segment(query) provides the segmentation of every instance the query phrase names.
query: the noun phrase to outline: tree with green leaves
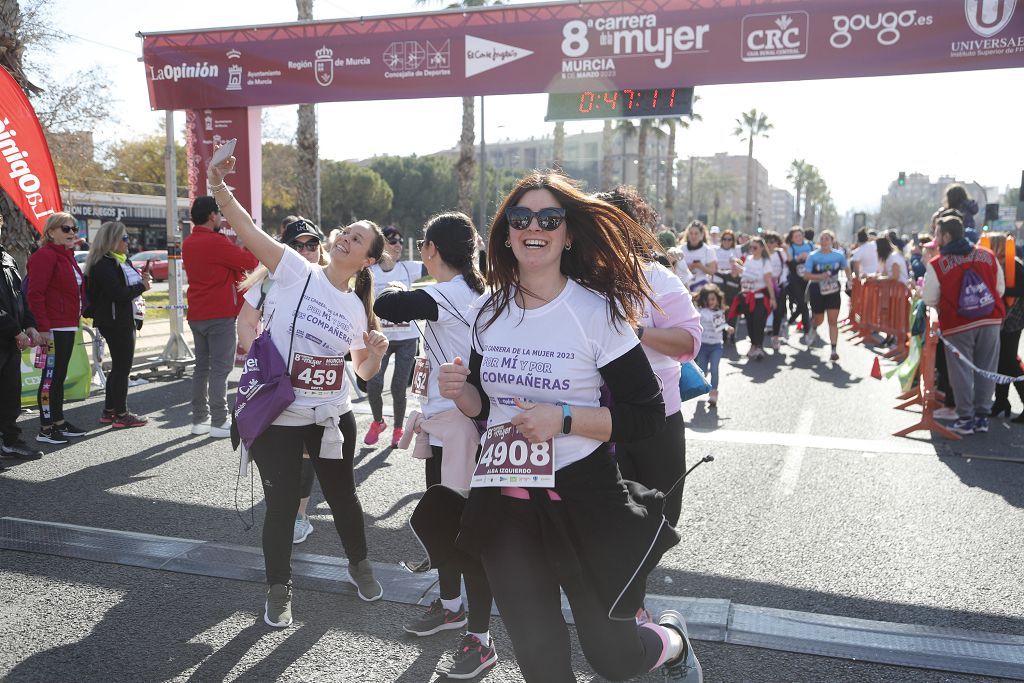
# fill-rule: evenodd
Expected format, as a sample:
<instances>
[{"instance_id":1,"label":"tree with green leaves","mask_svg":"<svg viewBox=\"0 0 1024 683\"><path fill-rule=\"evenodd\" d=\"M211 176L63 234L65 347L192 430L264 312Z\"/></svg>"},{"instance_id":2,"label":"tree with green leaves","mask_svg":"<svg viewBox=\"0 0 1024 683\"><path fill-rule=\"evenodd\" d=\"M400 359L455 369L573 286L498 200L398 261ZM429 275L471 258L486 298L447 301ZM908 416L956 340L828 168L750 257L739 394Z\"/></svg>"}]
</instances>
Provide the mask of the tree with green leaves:
<instances>
[{"instance_id":1,"label":"tree with green leaves","mask_svg":"<svg viewBox=\"0 0 1024 683\"><path fill-rule=\"evenodd\" d=\"M748 112L744 112L741 117L736 119L736 125L733 134L748 143L747 181L745 207L745 230L751 229L753 225L753 204L755 192L753 166L754 161L753 152L755 139L759 137L768 137L768 132L773 128L773 124L769 123L765 113L759 113L755 108Z\"/></svg>"},{"instance_id":2,"label":"tree with green leaves","mask_svg":"<svg viewBox=\"0 0 1024 683\"><path fill-rule=\"evenodd\" d=\"M374 158L369 165L391 187L393 194L392 206L384 220L403 229L405 235L411 235L420 229L430 216L443 211L455 210L459 204L457 178L452 160L441 156L407 156L388 156Z\"/></svg>"},{"instance_id":3,"label":"tree with green leaves","mask_svg":"<svg viewBox=\"0 0 1024 683\"><path fill-rule=\"evenodd\" d=\"M626 119L622 119L616 123L614 127L621 140L622 157L621 166L621 175L618 183L626 184L627 180L628 162L628 140L638 134L638 127L632 120Z\"/></svg>"},{"instance_id":4,"label":"tree with green leaves","mask_svg":"<svg viewBox=\"0 0 1024 683\"><path fill-rule=\"evenodd\" d=\"M166 137L162 130L145 137L120 141L111 146L106 156L109 167L109 177L115 182L110 189L120 192L151 195L165 195L165 161ZM187 164L186 153L183 145L176 143L176 178L187 178Z\"/></svg>"},{"instance_id":5,"label":"tree with green leaves","mask_svg":"<svg viewBox=\"0 0 1024 683\"><path fill-rule=\"evenodd\" d=\"M794 224L799 225L801 217L801 202L802 194L808 178L808 170L810 166L804 159L792 161L786 175L787 179L793 183L795 194L795 209Z\"/></svg>"},{"instance_id":6,"label":"tree with green leaves","mask_svg":"<svg viewBox=\"0 0 1024 683\"><path fill-rule=\"evenodd\" d=\"M323 199L322 222L325 229L344 226L361 219L368 219L378 223L383 221L391 210L393 193L386 181L374 170L351 162L344 161L322 160L321 165L321 180L323 188Z\"/></svg>"},{"instance_id":7,"label":"tree with green leaves","mask_svg":"<svg viewBox=\"0 0 1024 683\"><path fill-rule=\"evenodd\" d=\"M555 123L553 141L553 166L560 169L564 165L565 145L565 130L563 121L559 121Z\"/></svg>"}]
</instances>

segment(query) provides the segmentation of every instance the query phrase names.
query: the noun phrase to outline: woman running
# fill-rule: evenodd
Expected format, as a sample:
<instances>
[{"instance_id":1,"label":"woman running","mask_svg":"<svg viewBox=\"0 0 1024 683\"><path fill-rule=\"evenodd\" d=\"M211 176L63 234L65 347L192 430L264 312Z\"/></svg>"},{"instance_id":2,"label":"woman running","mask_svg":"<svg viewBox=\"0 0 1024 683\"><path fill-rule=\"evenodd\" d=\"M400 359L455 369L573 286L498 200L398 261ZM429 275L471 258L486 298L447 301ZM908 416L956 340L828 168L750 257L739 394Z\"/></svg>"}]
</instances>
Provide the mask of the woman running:
<instances>
[{"instance_id":1,"label":"woman running","mask_svg":"<svg viewBox=\"0 0 1024 683\"><path fill-rule=\"evenodd\" d=\"M830 360L834 362L840 358L837 352L838 332L838 319L841 302L841 287L838 276L840 269L846 273L847 283L852 281L852 273L846 256L841 252L834 250L835 236L831 230L823 230L819 238L819 249L815 250L806 260L804 278L809 281L808 292L813 317L812 326L808 333L807 344L811 345L817 336L816 332L827 313L831 348Z\"/></svg>"},{"instance_id":2,"label":"woman running","mask_svg":"<svg viewBox=\"0 0 1024 683\"><path fill-rule=\"evenodd\" d=\"M699 220L693 220L688 226L685 233L685 240L681 250L684 261L693 277L690 283L690 288L696 290L709 281L719 268L714 247L708 243L708 235L707 226Z\"/></svg>"},{"instance_id":3,"label":"woman running","mask_svg":"<svg viewBox=\"0 0 1024 683\"><path fill-rule=\"evenodd\" d=\"M780 351L780 334L783 323L788 315L787 300L787 294L789 274L787 251L783 246L782 239L778 233L769 231L764 234L765 245L768 251L774 291L776 295L776 304L771 314L772 346L775 352Z\"/></svg>"},{"instance_id":4,"label":"woman running","mask_svg":"<svg viewBox=\"0 0 1024 683\"><path fill-rule=\"evenodd\" d=\"M238 347L246 354L262 329L262 320L271 316L274 310L274 279L269 277L269 271L261 264L238 285L238 290L244 292L244 301L237 320ZM300 217L291 216L292 220L284 225L280 241L298 253L309 262L324 266L328 264L327 252L324 248L322 231L312 222ZM293 529L293 544L303 543L314 530L308 518L307 509L314 481L314 468L308 453L304 452L303 456L299 503Z\"/></svg>"},{"instance_id":5,"label":"woman running","mask_svg":"<svg viewBox=\"0 0 1024 683\"><path fill-rule=\"evenodd\" d=\"M813 245L805 239L804 231L798 226L793 226L786 238L788 257L787 265L790 271L789 276L788 296L795 309L788 320L791 325L799 320L804 334L800 341L809 345L810 324L811 320L806 298L807 282L804 276L806 272L806 260L814 250Z\"/></svg>"},{"instance_id":6,"label":"woman running","mask_svg":"<svg viewBox=\"0 0 1024 683\"><path fill-rule=\"evenodd\" d=\"M655 623L635 621L643 605L647 574L679 537L663 518L661 498L644 489L632 489L642 500L632 499L609 452L607 442L637 442L652 436L664 423L664 407L660 387L633 329L649 292L635 248L656 250L652 235L612 206L584 194L565 176L535 173L521 180L501 206L490 229L487 276L493 292L480 298L471 329L472 350L467 368L460 357L440 369L440 391L470 417L487 420L480 461L462 518L458 547L469 552L479 552L526 682L573 682L568 630L561 615L560 587L568 597L584 653L598 675L620 681L664 665L677 677L698 670L680 614L666 610ZM504 462L529 462L532 475L502 482ZM599 405L601 385L606 383L614 404L610 409Z\"/></svg>"},{"instance_id":7,"label":"woman running","mask_svg":"<svg viewBox=\"0 0 1024 683\"><path fill-rule=\"evenodd\" d=\"M645 300L642 319L636 330L643 350L662 385L666 412L666 426L652 437L636 442L616 442L615 457L623 479L638 482L649 488L667 492L686 470L685 443L685 427L682 415L679 389L680 363L690 361L699 350L701 334L700 318L684 285L676 276L653 260L647 260L644 266L644 275L653 294L654 304ZM634 187L620 186L609 192L594 195L619 209L641 226L649 229L657 223L657 214ZM673 527L680 517L683 488L680 484L666 500L665 517Z\"/></svg>"},{"instance_id":8,"label":"woman running","mask_svg":"<svg viewBox=\"0 0 1024 683\"><path fill-rule=\"evenodd\" d=\"M296 399L253 443L248 453L259 468L267 509L262 538L268 585L264 622L283 629L292 623L291 555L295 514L299 502L303 448L308 451L348 559L348 576L362 600L377 601L384 591L375 579L367 553L364 518L352 475L357 426L349 404L349 387L344 368L344 355L350 352L357 375L367 380L376 374L388 344L371 309L373 281L368 268L383 256L384 238L378 226L366 220L347 226L336 242L328 266L314 265L258 228L224 183L225 176L234 171L235 157L208 168L209 187L224 215L244 245L267 268L275 283L275 315L265 322L273 342L289 371Z\"/></svg>"},{"instance_id":9,"label":"woman running","mask_svg":"<svg viewBox=\"0 0 1024 683\"><path fill-rule=\"evenodd\" d=\"M711 281L720 288L724 296L724 306L728 309L731 305L733 300L741 291L740 278L737 273L744 256L743 249L738 245L735 232L729 228L721 233L718 245L715 250L717 269ZM699 287L693 291L699 291Z\"/></svg>"},{"instance_id":10,"label":"woman running","mask_svg":"<svg viewBox=\"0 0 1024 683\"><path fill-rule=\"evenodd\" d=\"M740 279L741 293L736 300L736 309L744 313L747 325L747 333L750 337L751 347L748 351L747 358L758 360L765 357L763 346L767 319L770 312L777 309L774 285L768 251L764 240L760 237L754 237L750 240L749 253L743 263L743 269Z\"/></svg>"},{"instance_id":11,"label":"woman running","mask_svg":"<svg viewBox=\"0 0 1024 683\"><path fill-rule=\"evenodd\" d=\"M382 331L388 339L389 345L378 374L367 383L366 391L373 419L363 440L366 445L376 444L381 434L387 427L383 414L383 398L384 376L392 356L395 360L390 387L393 407L393 429L390 445L395 448L401 439L406 410L406 395L416 356L419 333L407 320L400 322L381 317ZM410 260L401 261L403 246L403 236L394 226L387 226L383 230L387 258L371 267L375 285L375 297L392 282L398 282L407 290L425 274L424 263Z\"/></svg>"},{"instance_id":12,"label":"woman running","mask_svg":"<svg viewBox=\"0 0 1024 683\"><path fill-rule=\"evenodd\" d=\"M390 284L375 301L374 309L378 316L400 324L423 319L424 354L416 359L412 391L420 396L422 419L417 429L429 442L429 457L426 461L426 488L439 484L456 489L468 489L480 436L473 422L459 411L451 400L440 395L437 376L442 365L457 357L467 358L470 352L469 321L471 304L484 292L483 278L477 268L476 231L470 218L461 213L444 213L429 219L418 247L425 268L438 284L413 291ZM493 596L479 558L467 558L437 566L441 598L433 601L425 613L405 626L404 631L419 636L428 636L444 630L467 628L467 632L460 636L454 659L446 672L447 678L466 679L474 677L497 663L496 650L490 641L489 624ZM467 604L463 604L461 586L463 578L466 584Z\"/></svg>"}]
</instances>

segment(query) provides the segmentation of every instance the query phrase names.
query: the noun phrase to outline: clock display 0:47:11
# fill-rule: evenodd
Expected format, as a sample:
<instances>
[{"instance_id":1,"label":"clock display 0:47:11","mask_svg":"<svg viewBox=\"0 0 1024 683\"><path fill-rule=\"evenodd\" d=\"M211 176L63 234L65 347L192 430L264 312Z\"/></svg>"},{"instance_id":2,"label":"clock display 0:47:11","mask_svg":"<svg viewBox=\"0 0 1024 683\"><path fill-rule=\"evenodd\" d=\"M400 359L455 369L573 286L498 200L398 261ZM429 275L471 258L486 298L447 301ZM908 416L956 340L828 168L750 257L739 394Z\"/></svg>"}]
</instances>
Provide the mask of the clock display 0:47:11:
<instances>
[{"instance_id":1,"label":"clock display 0:47:11","mask_svg":"<svg viewBox=\"0 0 1024 683\"><path fill-rule=\"evenodd\" d=\"M628 111L638 110L637 113L644 112L658 112L660 99L661 109L669 112L675 109L677 88L659 89L638 90L628 89L613 91L583 91L579 97L579 113L588 114L595 110L606 108L616 113L620 107Z\"/></svg>"}]
</instances>

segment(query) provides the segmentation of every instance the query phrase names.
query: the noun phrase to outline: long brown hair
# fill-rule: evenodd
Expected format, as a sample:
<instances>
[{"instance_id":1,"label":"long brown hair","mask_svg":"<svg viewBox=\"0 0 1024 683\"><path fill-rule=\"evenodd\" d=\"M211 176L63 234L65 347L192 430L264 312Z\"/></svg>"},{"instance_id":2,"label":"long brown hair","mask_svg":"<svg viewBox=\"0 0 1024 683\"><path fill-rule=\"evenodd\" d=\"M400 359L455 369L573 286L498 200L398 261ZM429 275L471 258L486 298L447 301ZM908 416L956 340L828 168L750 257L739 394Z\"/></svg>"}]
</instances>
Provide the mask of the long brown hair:
<instances>
[{"instance_id":1,"label":"long brown hair","mask_svg":"<svg viewBox=\"0 0 1024 683\"><path fill-rule=\"evenodd\" d=\"M355 274L354 292L362 301L367 317L367 330L380 330L379 320L373 310L373 300L374 288L373 277L368 267L364 267ZM372 230L374 235L367 251L367 257L373 258L376 264L380 262L384 251L385 239L381 228L375 223L369 220L360 220L348 226L361 225Z\"/></svg>"},{"instance_id":2,"label":"long brown hair","mask_svg":"<svg viewBox=\"0 0 1024 683\"><path fill-rule=\"evenodd\" d=\"M565 223L571 247L561 253L560 269L562 274L583 286L607 298L609 318L613 324L622 323L632 324L642 316L645 300L653 302L652 293L644 273L640 254L656 252L660 247L653 234L611 204L584 193L575 181L561 174L535 171L519 180L498 209L489 230L487 282L493 291L483 309L491 308L492 313L481 329L485 330L507 309L515 287L520 287L517 261L511 249L505 245L511 234L505 211L516 205L528 191L543 189L552 193L565 212Z\"/></svg>"}]
</instances>

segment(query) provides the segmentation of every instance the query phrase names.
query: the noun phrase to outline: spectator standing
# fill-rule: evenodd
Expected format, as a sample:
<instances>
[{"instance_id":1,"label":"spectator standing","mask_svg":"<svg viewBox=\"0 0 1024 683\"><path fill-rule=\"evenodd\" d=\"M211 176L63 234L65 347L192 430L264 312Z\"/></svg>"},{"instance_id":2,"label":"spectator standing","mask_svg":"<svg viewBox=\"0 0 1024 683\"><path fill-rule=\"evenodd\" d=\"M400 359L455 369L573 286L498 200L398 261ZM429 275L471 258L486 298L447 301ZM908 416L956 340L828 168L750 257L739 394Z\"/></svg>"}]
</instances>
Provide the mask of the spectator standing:
<instances>
[{"instance_id":1,"label":"spectator standing","mask_svg":"<svg viewBox=\"0 0 1024 683\"><path fill-rule=\"evenodd\" d=\"M877 273L880 277L897 280L904 284L909 284L910 279L907 263L902 253L891 240L888 235L882 235L875 242L879 266Z\"/></svg>"},{"instance_id":2,"label":"spectator standing","mask_svg":"<svg viewBox=\"0 0 1024 683\"><path fill-rule=\"evenodd\" d=\"M1008 273L1006 267L1007 238L1005 234L992 234L989 239L992 249L1003 272L1006 285L1003 296L1007 313L1000 330L1000 348L997 373L1016 378L1023 376L1024 372L1018 353L1021 331L1024 327L1024 262L1019 258L1012 258L1014 273ZM995 387L995 402L992 407L992 416L998 416L1004 413L1008 418L1012 410L1009 400L1009 384L998 383ZM1024 383L1019 381L1012 384L1024 402ZM1024 412L1011 421L1024 424Z\"/></svg>"},{"instance_id":3,"label":"spectator standing","mask_svg":"<svg viewBox=\"0 0 1024 683\"><path fill-rule=\"evenodd\" d=\"M68 437L82 437L87 431L66 421L63 414L64 385L81 317L84 279L72 252L78 237L76 219L69 213L59 212L50 216L45 223L43 234L43 245L28 259L28 305L47 346L47 357L37 396L40 409L40 431L36 438L40 442L55 444L66 444Z\"/></svg>"},{"instance_id":4,"label":"spectator standing","mask_svg":"<svg viewBox=\"0 0 1024 683\"><path fill-rule=\"evenodd\" d=\"M852 270L857 276L863 277L875 275L879 270L879 257L876 242L871 239L867 229L861 228L857 233L857 245L849 259Z\"/></svg>"},{"instance_id":5,"label":"spectator standing","mask_svg":"<svg viewBox=\"0 0 1024 683\"><path fill-rule=\"evenodd\" d=\"M976 201L969 196L966 189L962 184L954 183L945 188L944 210L956 210L961 214L966 238L973 244L977 243L979 236L977 232L974 217L979 211L979 207Z\"/></svg>"},{"instance_id":6,"label":"spectator standing","mask_svg":"<svg viewBox=\"0 0 1024 683\"><path fill-rule=\"evenodd\" d=\"M999 352L999 333L1005 309L1002 297L1005 288L1003 272L991 250L973 246L964 234L964 224L959 212L950 211L943 214L938 221L938 240L941 252L928 263L922 295L925 303L938 309L939 327L944 339L948 375L955 399L957 419L951 427L953 431L965 435L988 431L995 381L974 371L969 363L983 371L994 373L997 369Z\"/></svg>"},{"instance_id":7,"label":"spectator standing","mask_svg":"<svg viewBox=\"0 0 1024 683\"><path fill-rule=\"evenodd\" d=\"M85 265L90 308L94 324L105 340L111 356L111 370L106 380L105 406L99 421L116 429L144 426L149 420L129 412L127 406L128 382L134 356L136 332L142 328L144 311L141 299L142 293L150 288L151 277L148 272L140 274L127 259L128 238L125 225L119 222L106 222L99 228Z\"/></svg>"},{"instance_id":8,"label":"spectator standing","mask_svg":"<svg viewBox=\"0 0 1024 683\"><path fill-rule=\"evenodd\" d=\"M41 344L42 340L21 289L22 282L15 260L0 245L0 432L3 440L0 450L4 456L27 460L42 458L42 452L28 446L20 437L21 431L16 422L21 410L21 356L24 349ZM4 225L0 215L0 231Z\"/></svg>"},{"instance_id":9,"label":"spectator standing","mask_svg":"<svg viewBox=\"0 0 1024 683\"><path fill-rule=\"evenodd\" d=\"M187 316L194 340L195 362L192 384L192 433L197 435L208 434L212 437L222 438L230 436L230 417L227 404L227 377L233 367L237 339L235 321L242 304L242 297L236 289L246 272L258 266L256 258L248 251L235 245L219 231L221 213L213 197L203 196L196 199L191 209L193 229L182 245L182 258L189 285L187 292L188 311Z\"/></svg>"}]
</instances>

